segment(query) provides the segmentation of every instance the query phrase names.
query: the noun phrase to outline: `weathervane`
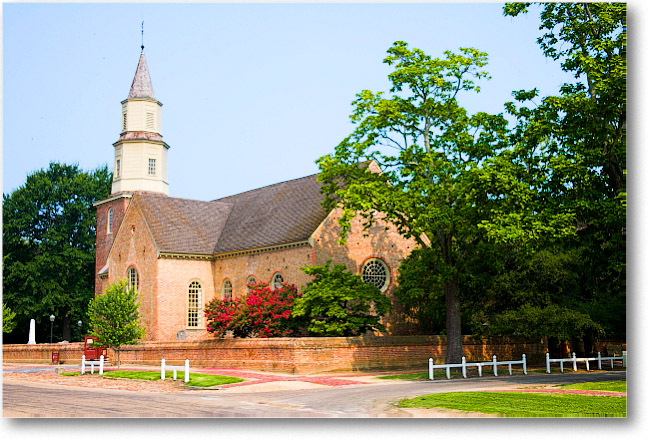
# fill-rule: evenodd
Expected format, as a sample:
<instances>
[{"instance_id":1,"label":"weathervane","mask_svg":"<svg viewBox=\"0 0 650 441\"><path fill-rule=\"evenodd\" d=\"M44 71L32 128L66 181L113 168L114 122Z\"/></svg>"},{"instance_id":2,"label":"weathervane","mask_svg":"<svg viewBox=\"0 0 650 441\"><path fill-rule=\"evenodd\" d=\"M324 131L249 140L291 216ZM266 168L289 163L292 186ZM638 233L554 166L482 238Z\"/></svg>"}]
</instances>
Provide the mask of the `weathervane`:
<instances>
[{"instance_id":1,"label":"weathervane","mask_svg":"<svg viewBox=\"0 0 650 441\"><path fill-rule=\"evenodd\" d=\"M144 21L142 21L141 26L141 47L142 51L144 50L143 37L144 30L143 29Z\"/></svg>"}]
</instances>

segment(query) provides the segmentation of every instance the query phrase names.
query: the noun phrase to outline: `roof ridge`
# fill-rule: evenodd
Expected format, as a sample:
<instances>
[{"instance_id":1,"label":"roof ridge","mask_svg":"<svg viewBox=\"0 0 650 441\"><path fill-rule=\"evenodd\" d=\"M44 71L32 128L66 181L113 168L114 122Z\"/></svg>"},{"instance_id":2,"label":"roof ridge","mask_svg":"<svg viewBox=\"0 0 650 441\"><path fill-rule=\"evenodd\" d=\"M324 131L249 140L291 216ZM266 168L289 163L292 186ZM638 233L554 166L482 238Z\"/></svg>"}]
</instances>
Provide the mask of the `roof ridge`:
<instances>
[{"instance_id":1,"label":"roof ridge","mask_svg":"<svg viewBox=\"0 0 650 441\"><path fill-rule=\"evenodd\" d=\"M267 185L260 187L231 195L209 201L210 202L219 202L224 199L231 198L237 196L272 187L291 182L309 178L319 175L321 173L314 173L314 174L279 182L272 184Z\"/></svg>"}]
</instances>

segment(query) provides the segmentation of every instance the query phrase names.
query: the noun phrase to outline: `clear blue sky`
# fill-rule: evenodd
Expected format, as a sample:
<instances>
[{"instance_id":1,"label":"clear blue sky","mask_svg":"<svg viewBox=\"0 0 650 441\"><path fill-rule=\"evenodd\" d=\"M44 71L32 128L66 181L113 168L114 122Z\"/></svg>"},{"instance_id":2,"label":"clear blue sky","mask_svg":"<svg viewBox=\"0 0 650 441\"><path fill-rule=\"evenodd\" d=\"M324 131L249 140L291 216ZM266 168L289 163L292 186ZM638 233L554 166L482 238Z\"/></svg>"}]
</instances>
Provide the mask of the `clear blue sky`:
<instances>
[{"instance_id":1,"label":"clear blue sky","mask_svg":"<svg viewBox=\"0 0 650 441\"><path fill-rule=\"evenodd\" d=\"M462 102L472 111L500 112L513 90L537 87L547 94L556 92L561 83L569 78L554 61L544 58L535 40L539 36L537 12L511 19L502 16L501 3L342 4L3 4L3 190L6 194L24 183L27 173L46 167L50 161L77 163L85 170L113 162L113 143L120 137L121 101L127 97L140 54L140 24L143 19L145 51L156 97L163 103L162 135L169 146L170 196L209 200L318 172L315 159L330 152L352 129L349 116L354 95L364 89L388 90L388 67L382 63L387 50L395 40L403 40L437 58L446 50L472 46L489 53L491 80L482 82L482 93Z\"/></svg>"}]
</instances>

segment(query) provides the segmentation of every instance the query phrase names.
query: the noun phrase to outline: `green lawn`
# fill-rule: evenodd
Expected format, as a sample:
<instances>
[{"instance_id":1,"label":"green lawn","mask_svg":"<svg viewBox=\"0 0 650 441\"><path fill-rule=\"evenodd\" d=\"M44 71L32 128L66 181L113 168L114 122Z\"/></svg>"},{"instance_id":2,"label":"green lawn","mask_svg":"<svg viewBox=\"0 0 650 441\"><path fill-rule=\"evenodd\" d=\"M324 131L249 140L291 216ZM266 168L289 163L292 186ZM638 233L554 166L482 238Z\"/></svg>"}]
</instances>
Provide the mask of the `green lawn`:
<instances>
[{"instance_id":1,"label":"green lawn","mask_svg":"<svg viewBox=\"0 0 650 441\"><path fill-rule=\"evenodd\" d=\"M616 380L618 381L600 382L590 382L570 384L564 384L560 385L561 389L574 390L594 390L605 391L626 392L626 380Z\"/></svg>"},{"instance_id":2,"label":"green lawn","mask_svg":"<svg viewBox=\"0 0 650 441\"><path fill-rule=\"evenodd\" d=\"M190 372L190 381L185 385L199 387L208 387L241 382L245 379L235 377L196 373ZM121 378L153 381L160 380L160 371L139 371L118 370L114 371L103 372L105 377L114 378ZM171 371L166 372L166 378L170 379L173 378L173 372ZM177 372L177 379L182 380L184 374L181 372Z\"/></svg>"},{"instance_id":3,"label":"green lawn","mask_svg":"<svg viewBox=\"0 0 650 441\"><path fill-rule=\"evenodd\" d=\"M584 396L583 395L504 392L454 392L427 395L400 401L398 407L433 408L438 407L490 414L496 414L507 417L626 417L626 397Z\"/></svg>"}]
</instances>

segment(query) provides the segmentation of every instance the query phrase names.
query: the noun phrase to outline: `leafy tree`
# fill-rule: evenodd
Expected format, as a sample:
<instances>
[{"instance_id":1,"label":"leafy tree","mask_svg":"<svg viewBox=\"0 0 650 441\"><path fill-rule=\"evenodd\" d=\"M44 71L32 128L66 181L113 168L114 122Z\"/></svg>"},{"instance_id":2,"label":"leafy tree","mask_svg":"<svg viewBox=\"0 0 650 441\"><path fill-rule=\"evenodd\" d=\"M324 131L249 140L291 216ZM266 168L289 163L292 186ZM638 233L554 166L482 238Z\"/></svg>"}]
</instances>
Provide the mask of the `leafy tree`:
<instances>
[{"instance_id":1,"label":"leafy tree","mask_svg":"<svg viewBox=\"0 0 650 441\"><path fill-rule=\"evenodd\" d=\"M308 266L301 268L305 273L315 278L303 288L303 296L297 299L292 313L294 317L305 322L310 333L322 336L350 336L362 334L371 330L385 331L385 327L379 323L382 316L390 312L392 306L389 298L375 286L363 282L359 276L347 271L345 265L335 265L330 269L331 260L324 266Z\"/></svg>"},{"instance_id":2,"label":"leafy tree","mask_svg":"<svg viewBox=\"0 0 650 441\"><path fill-rule=\"evenodd\" d=\"M207 320L207 331L218 337L224 337L230 330L234 337L256 337L263 338L287 336L294 332L291 317L291 313L298 289L293 285L285 284L280 288L273 289L263 282L249 286L249 294L244 298L238 298L234 300L228 300L214 299L206 306L205 313Z\"/></svg>"},{"instance_id":3,"label":"leafy tree","mask_svg":"<svg viewBox=\"0 0 650 441\"><path fill-rule=\"evenodd\" d=\"M398 41L390 48L384 62L395 69L387 76L392 84L390 96L365 90L358 94L351 119L358 127L337 146L334 153L318 159L326 209L341 207L342 240L346 237L352 217L362 215L367 228L380 217L396 226L399 233L438 254L439 266L430 270L439 272L444 288L448 362L459 362L462 355L460 278L469 259L487 242L515 244L533 242L546 235L561 236L571 233L571 212L559 210L550 211L538 203L537 188L547 178L542 170L533 173L521 153L510 149L506 118L481 112L469 116L457 100L465 93L480 90L475 81L488 76L482 69L487 64L487 55L475 49L461 48L459 54L447 50L443 59L432 58L418 49L410 50L405 42ZM368 161L375 161L379 170ZM379 149L391 150L389 155Z\"/></svg>"},{"instance_id":4,"label":"leafy tree","mask_svg":"<svg viewBox=\"0 0 650 441\"><path fill-rule=\"evenodd\" d=\"M431 268L438 268L442 264L440 254L430 248L418 248L413 250L411 254L402 261L399 268L398 283L395 292L395 296L411 317L415 317L419 325L421 333L439 335L445 333L445 307L444 288L445 282L439 272L431 271Z\"/></svg>"},{"instance_id":5,"label":"leafy tree","mask_svg":"<svg viewBox=\"0 0 650 441\"><path fill-rule=\"evenodd\" d=\"M88 307L88 311L90 327L97 337L97 344L107 346L116 351L118 367L120 366L120 350L121 346L135 343L145 336L145 330L139 323L139 309L138 295L134 287L129 288L125 279L112 284L107 287L106 292L95 299L91 299Z\"/></svg>"},{"instance_id":6,"label":"leafy tree","mask_svg":"<svg viewBox=\"0 0 650 441\"><path fill-rule=\"evenodd\" d=\"M52 162L46 170L40 170L29 175L25 184L10 194L3 194L3 299L16 314L17 325L14 332L6 340L22 340L28 332L30 318L36 319L38 335L49 335L50 325L48 317L53 313L56 317L54 334L66 340L70 340L70 322L80 319L85 323L86 306L94 294L95 240L96 213L92 203L109 196L112 177L106 166L90 172L83 171L76 165L67 165Z\"/></svg>"},{"instance_id":7,"label":"leafy tree","mask_svg":"<svg viewBox=\"0 0 650 441\"><path fill-rule=\"evenodd\" d=\"M561 341L581 339L588 335L593 336L600 336L603 332L602 327L592 320L589 315L568 308L564 308L557 305L552 305L544 307L526 305L516 310L506 311L495 316L490 326L490 332L502 335L522 335L532 338L554 337Z\"/></svg>"},{"instance_id":8,"label":"leafy tree","mask_svg":"<svg viewBox=\"0 0 650 441\"><path fill-rule=\"evenodd\" d=\"M580 257L578 273L582 275L580 297L583 307L602 323L608 334L625 335L625 324L626 172L626 3L541 3L539 7L543 35L537 40L545 55L561 63L562 69L575 75L575 82L562 86L557 96L544 97L536 104L537 91L520 91L513 93L519 104L507 103L508 111L518 119L512 142L535 155L540 167L549 168L548 181L543 190L546 207L566 207L575 214L576 236L558 244L565 249L576 249ZM505 16L517 16L531 9L531 3L510 3L503 8Z\"/></svg>"},{"instance_id":9,"label":"leafy tree","mask_svg":"<svg viewBox=\"0 0 650 441\"><path fill-rule=\"evenodd\" d=\"M3 333L8 333L12 332L16 325L15 318L16 314L3 302Z\"/></svg>"}]
</instances>

